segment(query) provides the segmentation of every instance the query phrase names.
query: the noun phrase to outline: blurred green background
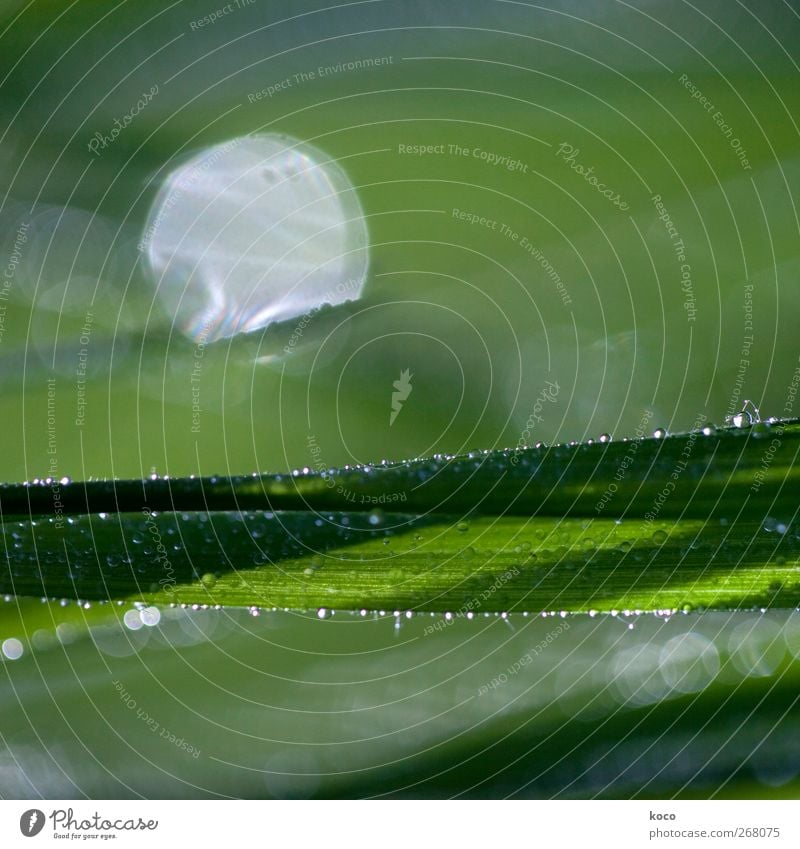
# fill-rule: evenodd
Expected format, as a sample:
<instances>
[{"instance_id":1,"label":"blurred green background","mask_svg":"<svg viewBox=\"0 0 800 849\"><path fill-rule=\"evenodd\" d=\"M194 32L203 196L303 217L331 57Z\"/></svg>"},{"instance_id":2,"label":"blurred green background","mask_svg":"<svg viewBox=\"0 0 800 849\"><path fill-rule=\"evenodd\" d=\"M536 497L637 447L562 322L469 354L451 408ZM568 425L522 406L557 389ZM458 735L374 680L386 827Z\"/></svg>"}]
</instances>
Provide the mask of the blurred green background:
<instances>
[{"instance_id":1,"label":"blurred green background","mask_svg":"<svg viewBox=\"0 0 800 849\"><path fill-rule=\"evenodd\" d=\"M4 2L1 23L0 416L4 426L0 480L18 481L52 473L56 456L58 475L135 477L281 470L313 464L307 437L313 435L326 465L516 445L546 381L559 383L530 441L581 440L606 432L631 437L647 412L652 426L690 430L700 414L720 423L748 397L766 415L785 415L800 350L798 4L367 2L330 7L263 0L233 5L218 21L197 25L220 4L143 2ZM4 795L368 795L412 784L437 772L435 746L446 740L453 768L472 786L514 758L500 746L510 729L533 745L559 728L566 754L595 732L611 763L586 780L589 754L552 780L541 776L523 793L628 794L653 777L652 793L793 793L799 764L795 749L763 748L751 770L748 757L769 729L789 740L783 711L794 704L796 644L783 641L788 613L769 614L759 626L753 663L780 644L780 656L757 673L733 662L727 682L714 674L663 703L665 674L644 701L610 682L639 653L653 661L664 640L700 630L712 644L723 620L698 615L630 630L618 621L579 622L569 636L572 648L552 664L569 678L596 669L588 694L607 686L588 725L578 719L563 679L548 690L531 681L486 707L446 716L519 654L472 624L425 638L411 622L398 640L390 616L343 625L280 613L250 620L246 612L167 614L151 629L101 623L125 609L0 605L3 636L24 639L25 656L5 662L0 790ZM138 247L149 209L167 173L187 155L247 133L280 132L312 144L339 162L355 186L369 229L369 277L358 301L317 315L290 356L280 355L293 324L223 341L205 349L202 380L202 423L193 433L191 377L195 351L158 299ZM188 741L209 738L197 760L179 746L160 744L108 682L120 679L152 716ZM731 717L749 717L739 752L703 736L707 721L731 697ZM672 721L689 723L664 749L679 759L701 736L685 771L662 772L647 746ZM159 95L97 156L86 147L150 89ZM406 368L413 374L413 391L391 427L392 381ZM546 620L518 620L508 638L535 642L550 630ZM85 418L77 425L77 369L81 347L88 347ZM498 796L526 785L526 761L484 791ZM444 795L464 789L449 775L417 792ZM381 64L319 75L318 68L378 58ZM640 736L627 736L627 710L649 717ZM55 379L53 431L48 431L48 380ZM75 639L61 640L54 629L74 617ZM597 661L594 627L609 644L607 659ZM87 310L94 312L89 346L80 343ZM706 669L707 649L693 645L690 660ZM405 146L437 145L438 154L403 153ZM254 94L283 80L293 81L270 98ZM481 151L516 163L512 169L481 159ZM764 751L789 751L772 771ZM590 175L619 198L616 204L598 190ZM97 650L97 634L122 648ZM454 209L494 223L461 221Z\"/></svg>"},{"instance_id":2,"label":"blurred green background","mask_svg":"<svg viewBox=\"0 0 800 849\"><path fill-rule=\"evenodd\" d=\"M11 256L19 222L30 223L9 296L2 347L4 480L30 478L47 470L46 377L56 374L59 466L71 476L234 471L277 470L310 462L306 436L315 434L327 464L516 444L546 379L560 383L558 402L533 434L544 441L582 439L607 431L630 436L648 408L665 428L689 429L701 411L720 423L738 399L753 398L769 414L781 414L798 355L793 327L797 316L798 170L796 19L787 8L771 7L761 28L745 7L719 21L722 5L695 12L681 4L560 6L550 11L509 3L462 4L362 3L328 11L258 1L193 32L189 25L216 7L200 5L78 3L58 17L31 9L12 22L5 41L3 255ZM194 349L164 311L137 247L154 193L178 157L251 132L282 132L311 143L340 162L356 188L370 233L370 273L358 307L311 325L295 355L256 365L254 353L281 349L273 331L220 344L205 354L201 433L192 435L190 376ZM98 280L83 428L75 428L75 377L80 331ZM318 76L251 103L247 96L300 73L368 58L392 63ZM153 84L160 92L111 145L93 155L86 147L96 131L105 134ZM406 367L414 374L414 393L391 430L388 419L392 383ZM622 200L614 206L558 152L564 143L579 151L572 163L588 168ZM651 197L659 195L685 248L683 263ZM444 153L422 156L398 152L403 145L440 145ZM453 218L454 208L497 222L494 229ZM515 171L478 158L479 150L519 162ZM715 109L712 114L680 80L683 74ZM748 363L738 384L741 347L751 334ZM752 326L745 325L746 284L752 284ZM735 150L717 122L731 126ZM690 296L681 288L686 263Z\"/></svg>"}]
</instances>

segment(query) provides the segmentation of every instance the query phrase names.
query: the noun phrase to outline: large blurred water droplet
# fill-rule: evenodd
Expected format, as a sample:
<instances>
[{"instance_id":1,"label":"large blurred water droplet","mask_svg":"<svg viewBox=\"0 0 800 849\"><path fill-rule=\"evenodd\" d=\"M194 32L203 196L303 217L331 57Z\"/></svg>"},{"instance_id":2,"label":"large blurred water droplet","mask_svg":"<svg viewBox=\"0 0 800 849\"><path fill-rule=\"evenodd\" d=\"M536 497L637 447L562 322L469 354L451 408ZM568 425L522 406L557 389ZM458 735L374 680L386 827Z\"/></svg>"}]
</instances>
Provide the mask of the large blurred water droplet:
<instances>
[{"instance_id":1,"label":"large blurred water droplet","mask_svg":"<svg viewBox=\"0 0 800 849\"><path fill-rule=\"evenodd\" d=\"M24 647L21 641L15 638L9 638L3 641L0 647L3 657L11 660L15 660L20 658L24 652Z\"/></svg>"},{"instance_id":2,"label":"large blurred water droplet","mask_svg":"<svg viewBox=\"0 0 800 849\"><path fill-rule=\"evenodd\" d=\"M326 304L337 304L358 298L366 278L368 258L366 223L356 193L344 171L321 152L290 137L273 134L245 136L204 150L169 173L153 205L139 248L145 251L162 303L178 327L193 340L207 342L303 316Z\"/></svg>"}]
</instances>

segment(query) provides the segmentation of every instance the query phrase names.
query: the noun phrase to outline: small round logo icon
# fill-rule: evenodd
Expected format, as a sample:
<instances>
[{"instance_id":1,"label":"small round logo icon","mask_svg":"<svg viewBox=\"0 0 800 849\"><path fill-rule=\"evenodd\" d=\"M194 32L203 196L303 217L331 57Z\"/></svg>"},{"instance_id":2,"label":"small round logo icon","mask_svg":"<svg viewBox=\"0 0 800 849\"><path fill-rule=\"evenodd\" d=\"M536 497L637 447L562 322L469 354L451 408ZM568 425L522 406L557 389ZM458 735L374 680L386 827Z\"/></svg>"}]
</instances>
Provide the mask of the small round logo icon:
<instances>
[{"instance_id":1,"label":"small round logo icon","mask_svg":"<svg viewBox=\"0 0 800 849\"><path fill-rule=\"evenodd\" d=\"M44 826L45 822L45 815L41 810L35 809L30 809L22 814L20 821L20 829L23 835L30 837L37 836Z\"/></svg>"}]
</instances>

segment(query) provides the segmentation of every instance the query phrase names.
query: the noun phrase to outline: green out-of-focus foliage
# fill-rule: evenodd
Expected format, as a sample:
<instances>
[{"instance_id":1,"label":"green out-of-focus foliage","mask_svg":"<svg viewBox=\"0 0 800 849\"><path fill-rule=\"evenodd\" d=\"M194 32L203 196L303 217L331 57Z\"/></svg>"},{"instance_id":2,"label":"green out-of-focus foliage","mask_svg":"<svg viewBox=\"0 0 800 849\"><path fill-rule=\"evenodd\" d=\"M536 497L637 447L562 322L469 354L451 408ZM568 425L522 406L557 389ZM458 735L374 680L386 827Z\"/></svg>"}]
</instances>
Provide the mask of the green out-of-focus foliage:
<instances>
[{"instance_id":1,"label":"green out-of-focus foliage","mask_svg":"<svg viewBox=\"0 0 800 849\"><path fill-rule=\"evenodd\" d=\"M219 1L8 0L0 5L0 461L3 550L0 578L0 796L29 798L461 796L578 797L796 797L800 791L797 453L794 417L798 416L800 286L799 19L795 3L567 2L363 0L326 7L301 0L235 0L218 19ZM182 277L161 278L150 269L142 238L156 198L175 168L214 145L267 132L302 141L335 161L353 185L368 234L368 272L359 298L249 333L200 344L167 308L163 289ZM747 398L763 420L725 428Z\"/></svg>"}]
</instances>

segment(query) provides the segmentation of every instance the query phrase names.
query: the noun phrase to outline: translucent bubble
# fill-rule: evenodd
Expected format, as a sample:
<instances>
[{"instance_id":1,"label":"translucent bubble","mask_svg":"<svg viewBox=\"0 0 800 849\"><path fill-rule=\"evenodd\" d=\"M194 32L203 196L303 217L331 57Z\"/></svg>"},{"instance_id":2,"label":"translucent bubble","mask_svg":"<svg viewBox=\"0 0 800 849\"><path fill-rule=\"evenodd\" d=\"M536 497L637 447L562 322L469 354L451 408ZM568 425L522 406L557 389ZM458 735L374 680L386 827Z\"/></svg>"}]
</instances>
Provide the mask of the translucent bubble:
<instances>
[{"instance_id":1,"label":"translucent bubble","mask_svg":"<svg viewBox=\"0 0 800 849\"><path fill-rule=\"evenodd\" d=\"M795 659L800 659L800 614L795 610L785 624L783 630L784 638L787 647Z\"/></svg>"},{"instance_id":2,"label":"translucent bubble","mask_svg":"<svg viewBox=\"0 0 800 849\"><path fill-rule=\"evenodd\" d=\"M14 660L18 659L22 656L24 648L22 643L19 639L13 638L9 638L2 642L1 650L4 657L10 660Z\"/></svg>"},{"instance_id":3,"label":"translucent bubble","mask_svg":"<svg viewBox=\"0 0 800 849\"><path fill-rule=\"evenodd\" d=\"M159 609L154 606L143 609L140 613L140 618L143 625L150 627L157 626L161 619L161 614Z\"/></svg>"},{"instance_id":4,"label":"translucent bubble","mask_svg":"<svg viewBox=\"0 0 800 849\"><path fill-rule=\"evenodd\" d=\"M159 296L175 324L190 338L203 343L264 327L274 322L305 317L324 304L339 304L359 297L368 270L367 233L361 206L350 181L340 167L321 152L294 139L275 134L244 136L202 151L168 174L152 208L140 244L147 257Z\"/></svg>"},{"instance_id":5,"label":"translucent bubble","mask_svg":"<svg viewBox=\"0 0 800 849\"><path fill-rule=\"evenodd\" d=\"M661 674L669 687L682 693L698 692L708 685L718 673L720 668L719 654L713 643L699 634L690 632L673 637L664 646L659 656Z\"/></svg>"},{"instance_id":6,"label":"translucent bubble","mask_svg":"<svg viewBox=\"0 0 800 849\"><path fill-rule=\"evenodd\" d=\"M71 275L69 297L59 299L58 310L65 315L83 315L96 289L100 292L109 287L108 283L97 284L101 268L107 280L114 280L118 269L115 252L110 248L115 238L116 225L94 212L69 206L45 205L31 217L25 213L4 232L8 254L12 256L15 243L19 248L19 264L14 268L16 281L23 295L33 296L37 283L58 278L66 271Z\"/></svg>"},{"instance_id":7,"label":"translucent bubble","mask_svg":"<svg viewBox=\"0 0 800 849\"><path fill-rule=\"evenodd\" d=\"M733 664L742 675L756 677L772 675L782 663L787 647L781 630L773 620L763 618L757 619L753 618L740 623L730 635L728 646Z\"/></svg>"},{"instance_id":8,"label":"translucent bubble","mask_svg":"<svg viewBox=\"0 0 800 849\"><path fill-rule=\"evenodd\" d=\"M67 622L63 622L56 626L56 636L59 642L63 645L68 645L74 642L78 637L78 630L74 624Z\"/></svg>"},{"instance_id":9,"label":"translucent bubble","mask_svg":"<svg viewBox=\"0 0 800 849\"><path fill-rule=\"evenodd\" d=\"M124 625L130 630L138 630L143 627L144 624L141 618L139 610L135 609L131 609L126 611L123 617Z\"/></svg>"},{"instance_id":10,"label":"translucent bubble","mask_svg":"<svg viewBox=\"0 0 800 849\"><path fill-rule=\"evenodd\" d=\"M33 634L31 638L32 647L40 651L45 651L51 649L57 645L57 640L54 633L45 629L38 629Z\"/></svg>"},{"instance_id":11,"label":"translucent bubble","mask_svg":"<svg viewBox=\"0 0 800 849\"><path fill-rule=\"evenodd\" d=\"M659 648L653 645L647 644L624 649L617 654L612 662L613 684L621 701L636 704L646 704L656 702L666 694L666 685L657 672L658 668Z\"/></svg>"},{"instance_id":12,"label":"translucent bubble","mask_svg":"<svg viewBox=\"0 0 800 849\"><path fill-rule=\"evenodd\" d=\"M667 431L663 428L656 428L653 433L653 437L657 439L662 439L666 437Z\"/></svg>"}]
</instances>

